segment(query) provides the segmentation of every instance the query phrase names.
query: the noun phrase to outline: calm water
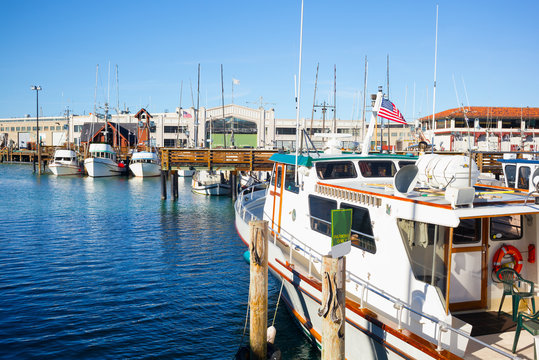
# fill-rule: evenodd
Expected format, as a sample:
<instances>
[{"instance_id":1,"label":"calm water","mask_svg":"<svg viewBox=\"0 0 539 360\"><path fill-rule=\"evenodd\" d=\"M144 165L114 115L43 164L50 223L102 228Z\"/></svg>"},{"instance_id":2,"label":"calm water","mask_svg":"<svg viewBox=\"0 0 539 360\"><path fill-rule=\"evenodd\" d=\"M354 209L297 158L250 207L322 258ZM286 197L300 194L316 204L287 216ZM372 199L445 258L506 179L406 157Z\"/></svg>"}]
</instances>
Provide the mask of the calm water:
<instances>
[{"instance_id":1,"label":"calm water","mask_svg":"<svg viewBox=\"0 0 539 360\"><path fill-rule=\"evenodd\" d=\"M232 359L242 339L248 295L249 267L241 257L246 248L235 234L233 204L229 198L210 198L190 193L190 179L180 185L180 199L176 202L160 200L160 179L61 177L33 175L31 166L2 164L0 168L0 353L1 359L100 359L141 358L186 359ZM320 353L303 337L281 302L276 320L277 336L276 343L282 350L284 359L317 359ZM269 304L271 321L279 293L279 284L270 276ZM242 343L249 342L247 333Z\"/></svg>"}]
</instances>

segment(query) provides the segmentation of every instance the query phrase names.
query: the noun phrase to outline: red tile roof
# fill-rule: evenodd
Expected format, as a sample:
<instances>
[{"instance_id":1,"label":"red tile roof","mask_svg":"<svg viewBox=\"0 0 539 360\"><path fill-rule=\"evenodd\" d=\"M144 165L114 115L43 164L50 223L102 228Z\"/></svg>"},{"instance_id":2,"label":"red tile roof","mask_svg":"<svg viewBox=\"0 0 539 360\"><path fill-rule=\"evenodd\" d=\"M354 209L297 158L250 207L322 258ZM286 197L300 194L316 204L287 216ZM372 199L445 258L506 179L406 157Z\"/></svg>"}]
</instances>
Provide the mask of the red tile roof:
<instances>
[{"instance_id":1,"label":"red tile roof","mask_svg":"<svg viewBox=\"0 0 539 360\"><path fill-rule=\"evenodd\" d=\"M535 120L539 119L539 108L537 107L529 108L531 107L487 107L473 106L468 108L467 117L470 119L480 118L481 119L485 118L500 119L520 119L521 117L525 120L531 119ZM461 108L455 108L440 112L434 115L436 120L459 118L465 117ZM419 118L419 122L424 121L432 120L432 115Z\"/></svg>"}]
</instances>

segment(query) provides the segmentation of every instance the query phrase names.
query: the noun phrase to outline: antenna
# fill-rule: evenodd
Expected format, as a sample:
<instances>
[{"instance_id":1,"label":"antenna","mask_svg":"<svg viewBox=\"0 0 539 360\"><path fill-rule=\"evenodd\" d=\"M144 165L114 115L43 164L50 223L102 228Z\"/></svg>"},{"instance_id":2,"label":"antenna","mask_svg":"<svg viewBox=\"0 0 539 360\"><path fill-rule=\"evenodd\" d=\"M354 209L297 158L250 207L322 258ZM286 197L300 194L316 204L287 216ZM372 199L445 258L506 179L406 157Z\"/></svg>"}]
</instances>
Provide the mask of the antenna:
<instances>
[{"instance_id":1,"label":"antenna","mask_svg":"<svg viewBox=\"0 0 539 360\"><path fill-rule=\"evenodd\" d=\"M176 132L177 136L176 141L176 147L180 147L178 146L179 140L179 136L181 124L182 110L182 104L183 85L183 81L182 79L180 86L180 95L178 117L178 127Z\"/></svg>"},{"instance_id":2,"label":"antenna","mask_svg":"<svg viewBox=\"0 0 539 360\"><path fill-rule=\"evenodd\" d=\"M198 65L198 76L197 95L197 105L195 114L195 118L194 137L195 148L197 148L198 139L198 135L199 115L199 105L200 75L200 62Z\"/></svg>"}]
</instances>

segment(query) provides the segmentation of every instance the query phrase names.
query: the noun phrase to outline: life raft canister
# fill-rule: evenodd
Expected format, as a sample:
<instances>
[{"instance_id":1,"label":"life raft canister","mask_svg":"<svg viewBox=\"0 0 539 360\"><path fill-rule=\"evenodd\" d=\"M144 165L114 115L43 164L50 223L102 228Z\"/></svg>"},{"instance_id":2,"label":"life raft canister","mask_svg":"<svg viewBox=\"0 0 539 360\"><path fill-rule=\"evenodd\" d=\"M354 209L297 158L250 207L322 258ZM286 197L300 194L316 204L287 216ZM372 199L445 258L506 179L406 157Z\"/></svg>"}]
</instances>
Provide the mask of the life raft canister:
<instances>
[{"instance_id":1,"label":"life raft canister","mask_svg":"<svg viewBox=\"0 0 539 360\"><path fill-rule=\"evenodd\" d=\"M502 247L497 250L493 258L493 269L496 273L502 266L502 260L505 255L509 255L512 256L514 265L513 269L518 273L522 270L523 262L523 258L521 254L517 248L511 245L507 245L503 244Z\"/></svg>"}]
</instances>

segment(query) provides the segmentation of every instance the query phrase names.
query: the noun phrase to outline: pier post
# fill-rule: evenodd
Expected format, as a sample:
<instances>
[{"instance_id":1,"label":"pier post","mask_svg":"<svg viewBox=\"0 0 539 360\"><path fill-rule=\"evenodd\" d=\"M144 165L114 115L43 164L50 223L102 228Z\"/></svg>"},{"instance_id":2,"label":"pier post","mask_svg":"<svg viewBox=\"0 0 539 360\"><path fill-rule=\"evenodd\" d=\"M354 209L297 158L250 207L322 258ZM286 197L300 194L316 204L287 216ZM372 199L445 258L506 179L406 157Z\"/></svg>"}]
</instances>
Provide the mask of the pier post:
<instances>
[{"instance_id":1,"label":"pier post","mask_svg":"<svg viewBox=\"0 0 539 360\"><path fill-rule=\"evenodd\" d=\"M166 185L166 171L162 170L161 171L161 200L166 200L167 196Z\"/></svg>"},{"instance_id":2,"label":"pier post","mask_svg":"<svg viewBox=\"0 0 539 360\"><path fill-rule=\"evenodd\" d=\"M178 198L178 174L176 170L172 170L171 177L171 187L172 197L175 202Z\"/></svg>"},{"instance_id":3,"label":"pier post","mask_svg":"<svg viewBox=\"0 0 539 360\"><path fill-rule=\"evenodd\" d=\"M322 283L322 307L318 313L322 318L322 353L321 360L345 360L345 295L346 291L345 284L345 278L346 266L345 257L335 258L331 256L323 256L322 271L323 276Z\"/></svg>"},{"instance_id":4,"label":"pier post","mask_svg":"<svg viewBox=\"0 0 539 360\"><path fill-rule=\"evenodd\" d=\"M232 200L235 201L237 197L238 194L237 189L237 177L236 172L231 172L231 192Z\"/></svg>"},{"instance_id":5,"label":"pier post","mask_svg":"<svg viewBox=\"0 0 539 360\"><path fill-rule=\"evenodd\" d=\"M251 354L250 359L259 360L266 360L267 356L267 333L268 281L268 221L257 220L249 222L250 232L250 297L249 301L250 309L250 348Z\"/></svg>"}]
</instances>

